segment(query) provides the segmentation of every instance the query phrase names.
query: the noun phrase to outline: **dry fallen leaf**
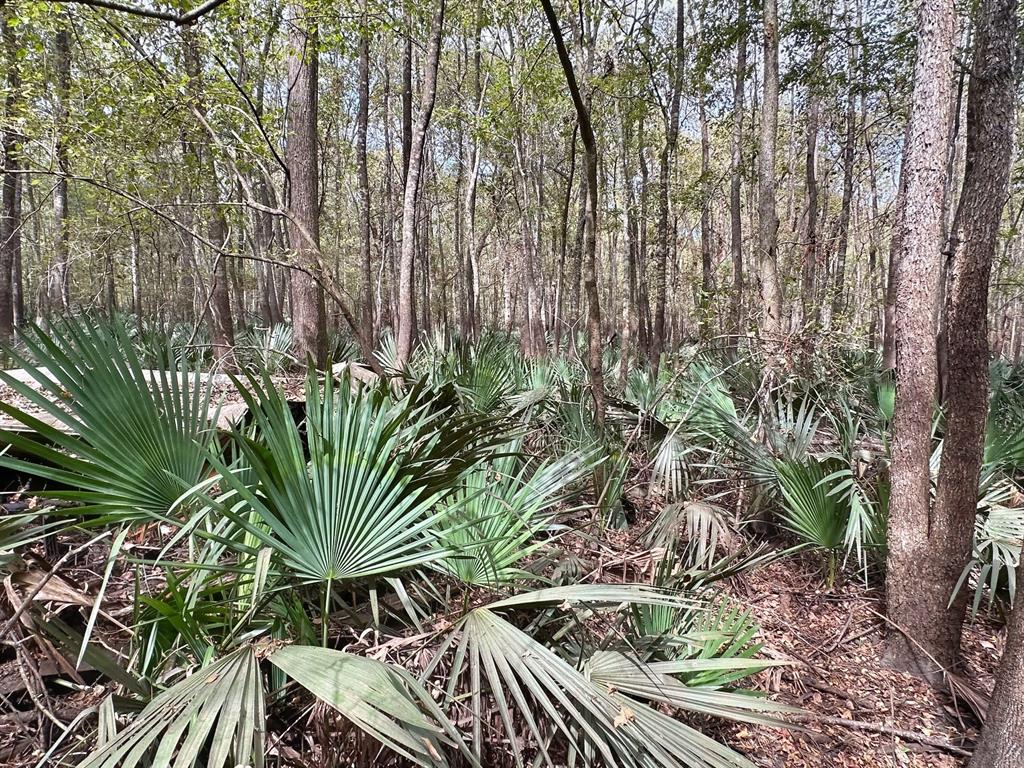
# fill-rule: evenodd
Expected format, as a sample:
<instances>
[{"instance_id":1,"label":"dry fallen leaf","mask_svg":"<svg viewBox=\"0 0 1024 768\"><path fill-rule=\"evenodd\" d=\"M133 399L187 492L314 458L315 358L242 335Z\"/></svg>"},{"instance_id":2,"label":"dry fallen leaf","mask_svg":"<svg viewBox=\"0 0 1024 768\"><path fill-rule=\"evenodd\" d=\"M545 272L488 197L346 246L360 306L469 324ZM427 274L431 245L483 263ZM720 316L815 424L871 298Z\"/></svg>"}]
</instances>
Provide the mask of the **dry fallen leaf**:
<instances>
[{"instance_id":1,"label":"dry fallen leaf","mask_svg":"<svg viewBox=\"0 0 1024 768\"><path fill-rule=\"evenodd\" d=\"M635 714L631 709L623 705L620 710L619 714L613 719L613 727L618 728L623 726L635 719Z\"/></svg>"}]
</instances>

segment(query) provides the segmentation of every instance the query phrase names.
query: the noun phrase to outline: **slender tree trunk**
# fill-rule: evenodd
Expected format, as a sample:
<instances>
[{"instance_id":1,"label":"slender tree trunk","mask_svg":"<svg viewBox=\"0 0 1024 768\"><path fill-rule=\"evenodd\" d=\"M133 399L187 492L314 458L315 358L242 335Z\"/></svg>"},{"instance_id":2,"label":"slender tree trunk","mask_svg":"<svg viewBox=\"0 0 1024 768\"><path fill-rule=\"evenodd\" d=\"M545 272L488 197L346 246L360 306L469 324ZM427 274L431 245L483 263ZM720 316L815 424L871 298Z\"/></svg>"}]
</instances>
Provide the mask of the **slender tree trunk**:
<instances>
[{"instance_id":1,"label":"slender tree trunk","mask_svg":"<svg viewBox=\"0 0 1024 768\"><path fill-rule=\"evenodd\" d=\"M671 160L675 150L678 138L679 118L684 60L684 0L677 0L676 7L674 60L669 79L669 104L665 116L665 140L660 155L658 185L659 224L658 229L658 252L654 270L655 292L655 310L651 352L652 378L657 379L661 355L665 349L666 331L667 271L670 247L669 238L669 204Z\"/></svg>"},{"instance_id":2,"label":"slender tree trunk","mask_svg":"<svg viewBox=\"0 0 1024 768\"><path fill-rule=\"evenodd\" d=\"M733 122L731 140L730 201L730 247L733 275L730 305L729 332L735 335L734 344L738 345L738 337L743 326L742 312L744 287L744 265L742 235L742 210L741 201L743 154L743 118L747 59L746 30L747 20L747 0L739 0L738 17L738 38L736 46L736 69L734 75L733 104Z\"/></svg>"},{"instance_id":3,"label":"slender tree trunk","mask_svg":"<svg viewBox=\"0 0 1024 768\"><path fill-rule=\"evenodd\" d=\"M988 297L991 266L995 256L1004 205L1007 199L1014 126L1014 53L1017 17L1016 0L986 0L981 4L967 107L967 136L964 177L949 292L947 298L947 350L946 429L931 530L932 565L927 577L937 582L936 590L952 596L964 565L969 557L977 504L976 494L969 491L978 487L988 408ZM963 589L948 608L945 603L933 605L935 634L942 642L940 658L956 658L968 597Z\"/></svg>"},{"instance_id":4,"label":"slender tree trunk","mask_svg":"<svg viewBox=\"0 0 1024 768\"><path fill-rule=\"evenodd\" d=\"M463 202L464 210L463 219L467 234L464 244L463 265L466 299L467 326L463 331L473 340L479 339L479 279L476 269L477 229L476 223L477 189L481 158L480 145L476 130L470 131L466 188ZM475 15L472 63L471 67L474 103L474 129L481 118L484 106L484 87L481 81L481 46L480 41L483 24L483 0L478 0Z\"/></svg>"},{"instance_id":5,"label":"slender tree trunk","mask_svg":"<svg viewBox=\"0 0 1024 768\"><path fill-rule=\"evenodd\" d=\"M842 321L842 316L845 312L845 277L853 192L855 154L856 144L856 104L853 80L856 71L854 49L851 44L848 55L848 82L845 120L846 132L843 149L843 192L841 202L835 276L831 308L831 317L833 325L837 327Z\"/></svg>"},{"instance_id":6,"label":"slender tree trunk","mask_svg":"<svg viewBox=\"0 0 1024 768\"><path fill-rule=\"evenodd\" d=\"M435 101L438 70L446 0L439 0L439 6L433 20L427 55L424 65L424 78L419 115L410 140L403 203L401 255L399 262L399 300L397 324L397 356L399 365L405 365L410 359L414 340L415 307L414 302L415 277L414 272L416 219L418 210L418 192L423 149Z\"/></svg>"},{"instance_id":7,"label":"slender tree trunk","mask_svg":"<svg viewBox=\"0 0 1024 768\"><path fill-rule=\"evenodd\" d=\"M699 328L700 338L706 341L711 335L712 321L711 312L716 288L713 267L713 248L712 199L714 187L711 175L711 145L705 98L702 92L698 102L701 139L701 186L702 190L700 219L701 237L700 243L701 259L701 288L699 320Z\"/></svg>"},{"instance_id":8,"label":"slender tree trunk","mask_svg":"<svg viewBox=\"0 0 1024 768\"><path fill-rule=\"evenodd\" d=\"M130 274L132 297L132 310L137 326L141 327L143 312L143 303L141 269L141 238L136 224L130 213L128 217L131 233L130 258Z\"/></svg>"},{"instance_id":9,"label":"slender tree trunk","mask_svg":"<svg viewBox=\"0 0 1024 768\"><path fill-rule=\"evenodd\" d=\"M758 167L758 229L759 275L762 316L761 332L770 339L779 336L781 329L783 294L778 268L777 243L778 218L776 211L775 186L775 163L779 100L778 29L777 0L763 0L763 92L760 132L760 149Z\"/></svg>"},{"instance_id":10,"label":"slender tree trunk","mask_svg":"<svg viewBox=\"0 0 1024 768\"><path fill-rule=\"evenodd\" d=\"M560 352L563 326L565 321L563 309L565 277L567 261L568 243L568 224L573 192L574 179L576 168L576 142L578 131L578 123L575 123L569 142L569 172L566 178L565 194L561 214L561 236L559 240L560 249L553 303L553 344L556 352Z\"/></svg>"},{"instance_id":11,"label":"slender tree trunk","mask_svg":"<svg viewBox=\"0 0 1024 768\"><path fill-rule=\"evenodd\" d=\"M48 302L51 310L59 307L67 310L69 301L69 221L68 178L70 167L67 145L67 139L71 75L70 35L68 28L69 19L66 13L62 13L55 39L55 56L56 76L55 91L56 103L55 126L55 157L58 174L53 193L53 203L55 234L53 260L48 275Z\"/></svg>"},{"instance_id":12,"label":"slender tree trunk","mask_svg":"<svg viewBox=\"0 0 1024 768\"><path fill-rule=\"evenodd\" d=\"M323 273L319 234L319 174L317 125L318 103L318 33L315 21L302 0L298 0L289 6L288 99L286 150L289 189L288 235L297 268L291 272L292 298L292 319L296 349L299 361L322 365L326 358L326 316L324 292L316 277Z\"/></svg>"},{"instance_id":13,"label":"slender tree trunk","mask_svg":"<svg viewBox=\"0 0 1024 768\"><path fill-rule=\"evenodd\" d=\"M21 88L18 42L15 35L15 29L10 23L13 12L6 3L0 9L0 19L4 58L6 66L6 90L4 110L8 126L3 135L2 146L5 173L0 191L0 341L9 341L13 336L15 325L15 285L20 277L16 272L21 244L21 220L20 193L21 176L18 172L20 164L19 149L21 138L13 128L13 118L20 109L19 100Z\"/></svg>"},{"instance_id":14,"label":"slender tree trunk","mask_svg":"<svg viewBox=\"0 0 1024 768\"><path fill-rule=\"evenodd\" d=\"M644 115L640 114L637 127L637 156L640 173L640 181L638 193L639 202L637 266L638 282L637 290L638 310L638 345L650 361L652 352L653 336L650 298L648 290L648 225L647 217L649 197L649 173Z\"/></svg>"},{"instance_id":15,"label":"slender tree trunk","mask_svg":"<svg viewBox=\"0 0 1024 768\"><path fill-rule=\"evenodd\" d=\"M892 489L888 529L888 551L886 581L889 617L896 626L888 637L887 657L896 668L919 671L932 678L939 672L934 663L944 668L953 665L955 652L942 619L950 594L944 579L934 579L934 548L949 532L935 528L930 505L931 430L937 372L935 337L935 308L943 240L942 197L946 173L947 121L951 103L950 73L953 49L954 9L950 0L922 0L919 7L917 60L915 65L901 249L895 257L895 338L897 381L891 469ZM920 648L935 657L935 662L922 657ZM973 502L976 490L968 489Z\"/></svg>"},{"instance_id":16,"label":"slender tree trunk","mask_svg":"<svg viewBox=\"0 0 1024 768\"><path fill-rule=\"evenodd\" d=\"M227 247L228 229L224 210L217 203L220 196L215 163L208 149L199 138L197 130L191 130L184 149L192 156L199 175L199 187L203 192L208 213L207 228L207 239L212 246L209 256L213 266L212 280L209 297L202 297L205 303L203 310L209 327L214 359L229 367L233 364L234 337L230 298L230 286L225 251ZM191 108L195 111L197 118L205 119L206 111L199 37L195 30L190 27L183 30L182 39ZM194 264L200 260L194 255L201 247L190 239L189 244Z\"/></svg>"},{"instance_id":17,"label":"slender tree trunk","mask_svg":"<svg viewBox=\"0 0 1024 768\"><path fill-rule=\"evenodd\" d=\"M823 34L817 41L811 60L810 82L808 86L805 167L806 210L804 236L804 248L802 268L802 319L805 326L812 324L820 315L816 299L816 277L819 255L818 224L817 146L821 107L821 89L819 83L823 75L822 70L828 41Z\"/></svg>"},{"instance_id":18,"label":"slender tree trunk","mask_svg":"<svg viewBox=\"0 0 1024 768\"><path fill-rule=\"evenodd\" d=\"M908 119L904 135L903 148L897 194L893 204L893 213L886 281L883 318L883 344L882 371L893 371L896 367L896 284L897 266L903 251L904 216L906 200L907 170L910 145L911 125Z\"/></svg>"},{"instance_id":19,"label":"slender tree trunk","mask_svg":"<svg viewBox=\"0 0 1024 768\"><path fill-rule=\"evenodd\" d=\"M358 74L359 79L356 130L356 155L359 190L361 291L361 332L364 338L364 345L373 346L375 326L373 295L373 280L371 257L370 191L367 152L367 136L369 117L369 62L370 36L366 4L364 0L362 14L362 28L360 36Z\"/></svg>"},{"instance_id":20,"label":"slender tree trunk","mask_svg":"<svg viewBox=\"0 0 1024 768\"><path fill-rule=\"evenodd\" d=\"M638 215L636 201L634 171L629 159L632 152L632 138L631 125L628 119L622 118L623 134L623 171L626 202L625 208L627 245L626 250L627 295L624 305L621 351L620 388L625 391L628 378L630 344L633 336L633 328L636 323L638 300L637 282L638 238Z\"/></svg>"},{"instance_id":21,"label":"slender tree trunk","mask_svg":"<svg viewBox=\"0 0 1024 768\"><path fill-rule=\"evenodd\" d=\"M214 357L219 363L228 367L233 365L234 334L230 298L230 283L228 271L228 258L224 253L228 245L228 228L222 211L218 208L211 213L208 231L209 240L220 251L214 254L214 265L208 312L208 322L210 326Z\"/></svg>"},{"instance_id":22,"label":"slender tree trunk","mask_svg":"<svg viewBox=\"0 0 1024 768\"><path fill-rule=\"evenodd\" d=\"M603 428L605 412L605 399L602 361L601 320L596 268L598 209L598 155L596 139L591 122L589 107L582 97L571 60L563 40L560 26L550 0L541 0L544 8L569 92L575 108L581 139L585 149L584 165L587 184L587 204L583 266L584 287L588 304L587 324L588 338L588 366L591 385L591 391L595 406L595 421L599 429Z\"/></svg>"}]
</instances>

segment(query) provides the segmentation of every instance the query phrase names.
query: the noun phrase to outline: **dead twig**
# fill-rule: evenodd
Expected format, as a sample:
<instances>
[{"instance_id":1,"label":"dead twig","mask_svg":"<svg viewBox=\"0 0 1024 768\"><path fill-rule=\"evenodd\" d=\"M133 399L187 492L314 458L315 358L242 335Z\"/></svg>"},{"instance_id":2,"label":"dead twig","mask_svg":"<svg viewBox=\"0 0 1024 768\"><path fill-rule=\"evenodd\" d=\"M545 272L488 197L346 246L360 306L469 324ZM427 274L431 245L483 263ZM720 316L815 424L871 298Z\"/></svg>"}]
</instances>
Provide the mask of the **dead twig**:
<instances>
[{"instance_id":1,"label":"dead twig","mask_svg":"<svg viewBox=\"0 0 1024 768\"><path fill-rule=\"evenodd\" d=\"M818 723L840 726L852 729L893 736L903 741L920 744L947 752L962 757L970 757L972 752L944 740L933 738L924 734L897 728L884 724L860 721L810 713L791 716L797 721L812 720Z\"/></svg>"}]
</instances>

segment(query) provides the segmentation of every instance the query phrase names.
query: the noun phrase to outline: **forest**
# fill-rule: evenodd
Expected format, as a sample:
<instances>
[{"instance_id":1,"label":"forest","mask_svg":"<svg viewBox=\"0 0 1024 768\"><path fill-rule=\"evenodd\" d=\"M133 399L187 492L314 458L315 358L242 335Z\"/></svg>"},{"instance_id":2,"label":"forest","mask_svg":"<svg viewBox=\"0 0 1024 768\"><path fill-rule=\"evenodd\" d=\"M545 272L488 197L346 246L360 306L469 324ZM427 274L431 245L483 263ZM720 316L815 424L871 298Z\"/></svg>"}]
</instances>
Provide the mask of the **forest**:
<instances>
[{"instance_id":1,"label":"forest","mask_svg":"<svg viewBox=\"0 0 1024 768\"><path fill-rule=\"evenodd\" d=\"M1016 0L0 0L0 766L108 768L782 768L1021 768L1024 764L1024 606L1014 601L1024 562L1024 47Z\"/></svg>"}]
</instances>

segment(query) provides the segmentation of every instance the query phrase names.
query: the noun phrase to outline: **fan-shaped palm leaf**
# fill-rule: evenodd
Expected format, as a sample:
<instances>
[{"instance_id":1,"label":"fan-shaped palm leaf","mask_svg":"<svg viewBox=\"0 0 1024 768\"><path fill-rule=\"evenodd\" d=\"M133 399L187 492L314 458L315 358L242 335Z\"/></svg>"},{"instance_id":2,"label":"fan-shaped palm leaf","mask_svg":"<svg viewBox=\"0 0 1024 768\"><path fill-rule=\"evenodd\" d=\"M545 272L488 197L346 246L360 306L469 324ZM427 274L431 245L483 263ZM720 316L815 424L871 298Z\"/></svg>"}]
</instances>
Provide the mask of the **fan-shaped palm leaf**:
<instances>
[{"instance_id":1,"label":"fan-shaped palm leaf","mask_svg":"<svg viewBox=\"0 0 1024 768\"><path fill-rule=\"evenodd\" d=\"M263 765L265 716L262 680L256 656L250 647L238 650L196 672L152 700L126 729L95 751L81 764L81 768L133 768L140 765L169 766L180 768L202 765L206 768L221 768L226 765Z\"/></svg>"},{"instance_id":2,"label":"fan-shaped palm leaf","mask_svg":"<svg viewBox=\"0 0 1024 768\"><path fill-rule=\"evenodd\" d=\"M442 561L444 568L468 584L496 587L513 581L525 575L518 564L547 542L539 536L553 527L552 508L570 495L572 486L594 468L602 458L600 453L573 454L535 466L520 455L522 444L517 442L508 447L508 452L466 476L463 488L450 499L451 509L439 523L438 538L453 553Z\"/></svg>"},{"instance_id":3,"label":"fan-shaped palm leaf","mask_svg":"<svg viewBox=\"0 0 1024 768\"><path fill-rule=\"evenodd\" d=\"M47 490L47 497L82 502L86 512L129 518L165 517L185 491L199 482L208 466L215 416L210 414L210 386L198 372L144 371L135 350L123 328L100 326L88 320L70 320L53 326L48 333L34 327L22 340L29 354L12 351L11 355L34 383L35 387L8 372L0 372L0 380L32 404L37 416L10 403L0 403L0 411L38 435L38 439L19 431L0 431L0 439L37 462L0 454L0 465L75 490Z\"/></svg>"}]
</instances>

